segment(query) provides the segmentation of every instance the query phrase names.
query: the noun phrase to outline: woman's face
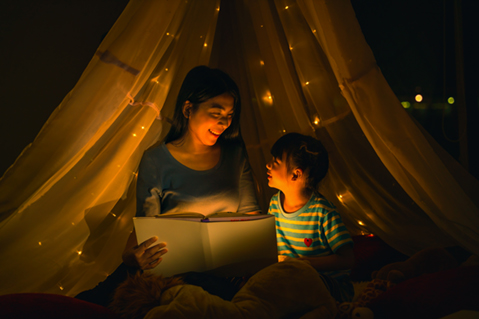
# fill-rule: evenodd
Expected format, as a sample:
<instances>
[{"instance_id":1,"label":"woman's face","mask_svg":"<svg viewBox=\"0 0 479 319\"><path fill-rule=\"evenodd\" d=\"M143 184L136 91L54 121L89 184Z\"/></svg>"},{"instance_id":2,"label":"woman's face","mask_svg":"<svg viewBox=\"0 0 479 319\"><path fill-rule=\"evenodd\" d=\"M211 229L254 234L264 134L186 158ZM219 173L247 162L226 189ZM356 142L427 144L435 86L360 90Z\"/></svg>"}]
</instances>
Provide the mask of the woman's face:
<instances>
[{"instance_id":1,"label":"woman's face","mask_svg":"<svg viewBox=\"0 0 479 319\"><path fill-rule=\"evenodd\" d=\"M226 93L212 98L200 104L195 112L191 108L191 103L187 102L184 107L184 115L189 118L188 125L188 136L193 139L193 142L208 146L213 146L222 133L228 128L234 115L233 113L234 105L234 99L230 94Z\"/></svg>"}]
</instances>

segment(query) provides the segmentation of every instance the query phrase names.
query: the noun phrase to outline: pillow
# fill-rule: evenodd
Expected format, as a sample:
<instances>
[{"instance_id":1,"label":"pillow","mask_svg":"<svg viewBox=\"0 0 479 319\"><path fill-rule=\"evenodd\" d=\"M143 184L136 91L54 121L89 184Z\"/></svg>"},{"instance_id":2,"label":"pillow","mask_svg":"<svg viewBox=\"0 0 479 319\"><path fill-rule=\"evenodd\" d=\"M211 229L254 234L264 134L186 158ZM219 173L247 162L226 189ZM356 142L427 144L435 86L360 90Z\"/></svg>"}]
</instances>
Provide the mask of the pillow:
<instances>
[{"instance_id":1,"label":"pillow","mask_svg":"<svg viewBox=\"0 0 479 319\"><path fill-rule=\"evenodd\" d=\"M377 236L365 235L363 236L353 236L352 239L354 244L353 249L355 260L355 264L352 270L350 277L352 281L370 281L372 272L380 269L384 266L393 262L402 261L406 260L409 257L397 251L388 245Z\"/></svg>"},{"instance_id":2,"label":"pillow","mask_svg":"<svg viewBox=\"0 0 479 319\"><path fill-rule=\"evenodd\" d=\"M55 294L37 293L19 293L0 296L0 317L6 319L30 319L34 318L57 319L101 319L119 319L119 316L107 308L91 303L70 297Z\"/></svg>"},{"instance_id":3,"label":"pillow","mask_svg":"<svg viewBox=\"0 0 479 319\"><path fill-rule=\"evenodd\" d=\"M460 310L479 310L479 265L467 266L460 267L412 278L393 287L382 294L370 303L368 307L373 311L376 319L414 318L427 319L439 318L456 312Z\"/></svg>"}]
</instances>

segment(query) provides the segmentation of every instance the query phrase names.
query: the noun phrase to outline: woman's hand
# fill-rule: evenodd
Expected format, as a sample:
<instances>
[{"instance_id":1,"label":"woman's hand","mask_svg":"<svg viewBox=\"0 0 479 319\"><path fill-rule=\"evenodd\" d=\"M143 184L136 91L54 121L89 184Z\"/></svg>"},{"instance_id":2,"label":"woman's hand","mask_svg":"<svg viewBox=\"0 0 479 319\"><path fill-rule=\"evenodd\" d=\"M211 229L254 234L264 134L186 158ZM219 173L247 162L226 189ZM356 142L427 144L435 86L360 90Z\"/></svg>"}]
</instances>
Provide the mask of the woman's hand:
<instances>
[{"instance_id":1,"label":"woman's hand","mask_svg":"<svg viewBox=\"0 0 479 319\"><path fill-rule=\"evenodd\" d=\"M123 261L127 266L132 267L139 268L143 270L151 269L157 266L162 260L161 256L167 252L166 243L160 243L149 247L159 239L155 236L146 240L138 245L127 245L122 255ZM135 237L134 235L136 243L136 234Z\"/></svg>"}]
</instances>

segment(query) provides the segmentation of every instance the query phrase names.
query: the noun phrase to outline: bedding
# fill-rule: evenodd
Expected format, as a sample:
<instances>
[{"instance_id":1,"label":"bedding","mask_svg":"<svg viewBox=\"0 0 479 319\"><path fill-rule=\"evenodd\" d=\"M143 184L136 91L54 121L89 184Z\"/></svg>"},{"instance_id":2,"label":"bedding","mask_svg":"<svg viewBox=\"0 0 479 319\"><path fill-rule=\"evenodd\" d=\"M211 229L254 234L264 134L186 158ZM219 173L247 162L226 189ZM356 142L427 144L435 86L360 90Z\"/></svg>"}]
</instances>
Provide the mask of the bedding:
<instances>
[{"instance_id":1,"label":"bedding","mask_svg":"<svg viewBox=\"0 0 479 319\"><path fill-rule=\"evenodd\" d=\"M392 319L399 318L419 318L423 319L441 318L461 310L472 310L479 311L479 265L473 262L469 265L465 265L446 270L409 279L392 287L372 301L369 307L374 313L374 319L388 318ZM93 319L97 318L120 319L119 315L107 308L70 297L52 294L32 293L20 293L0 296L0 318L52 318L70 318L77 319L84 318ZM394 250L376 236L353 236L356 263L351 275L352 280L358 283L370 281L372 272L380 269L389 263L406 260L408 257ZM317 316L313 318L322 318Z\"/></svg>"}]
</instances>

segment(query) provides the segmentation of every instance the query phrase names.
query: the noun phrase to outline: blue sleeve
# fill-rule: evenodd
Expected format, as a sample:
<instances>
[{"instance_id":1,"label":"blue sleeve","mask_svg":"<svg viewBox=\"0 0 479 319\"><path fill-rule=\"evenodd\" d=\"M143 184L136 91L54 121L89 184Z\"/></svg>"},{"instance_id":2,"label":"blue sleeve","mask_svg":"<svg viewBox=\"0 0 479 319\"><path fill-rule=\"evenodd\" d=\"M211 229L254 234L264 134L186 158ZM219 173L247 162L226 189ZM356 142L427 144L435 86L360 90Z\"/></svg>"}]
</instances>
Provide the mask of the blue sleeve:
<instances>
[{"instance_id":1,"label":"blue sleeve","mask_svg":"<svg viewBox=\"0 0 479 319\"><path fill-rule=\"evenodd\" d=\"M153 159L145 153L140 163L138 172L136 194L136 217L152 216L160 213L160 207L161 190L157 188L158 181L157 170L153 162Z\"/></svg>"},{"instance_id":2,"label":"blue sleeve","mask_svg":"<svg viewBox=\"0 0 479 319\"><path fill-rule=\"evenodd\" d=\"M238 213L260 212L261 210L257 202L255 190L255 184L253 178L252 171L248 160L244 157L244 163L240 178L239 185L239 202Z\"/></svg>"}]
</instances>

